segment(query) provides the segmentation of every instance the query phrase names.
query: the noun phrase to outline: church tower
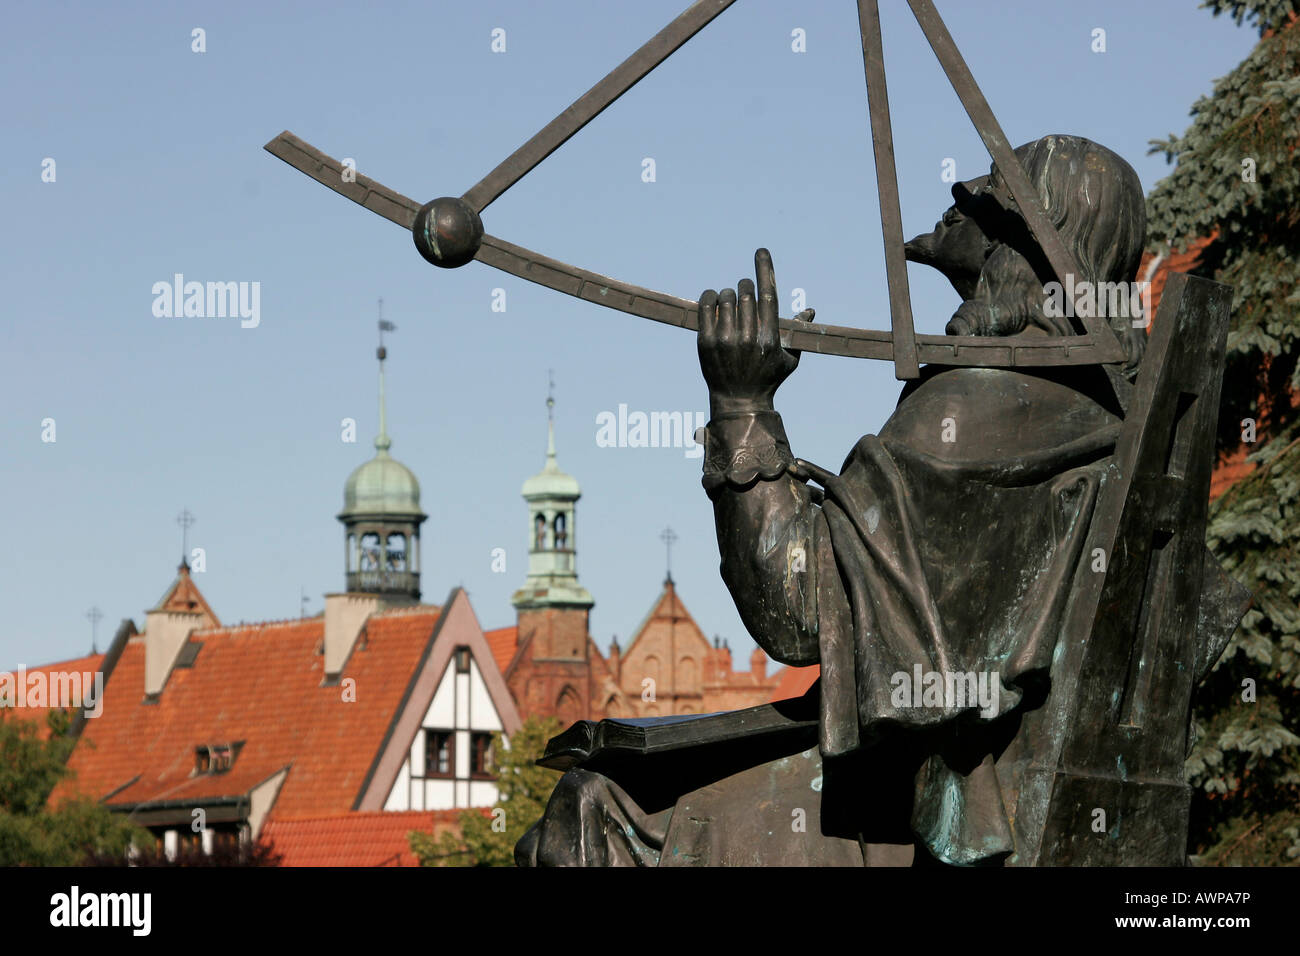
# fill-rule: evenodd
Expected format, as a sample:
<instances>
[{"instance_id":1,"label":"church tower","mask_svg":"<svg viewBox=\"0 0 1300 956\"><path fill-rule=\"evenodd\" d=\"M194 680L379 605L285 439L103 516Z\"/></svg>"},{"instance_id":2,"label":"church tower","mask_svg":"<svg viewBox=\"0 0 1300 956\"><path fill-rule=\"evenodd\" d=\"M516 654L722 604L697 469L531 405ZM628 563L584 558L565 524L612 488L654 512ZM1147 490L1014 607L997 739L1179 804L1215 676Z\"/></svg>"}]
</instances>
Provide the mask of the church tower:
<instances>
[{"instance_id":1,"label":"church tower","mask_svg":"<svg viewBox=\"0 0 1300 956\"><path fill-rule=\"evenodd\" d=\"M511 598L517 613L518 642L529 644L529 665L512 675L516 680L511 688L525 713L555 713L563 720L575 720L591 714L592 679L588 631L590 609L595 605L591 594L579 583L576 571L576 535L575 506L581 495L577 480L561 471L557 463L554 423L554 399L548 396L548 439L545 465L541 471L524 482L521 492L528 509L529 568L525 584Z\"/></svg>"},{"instance_id":2,"label":"church tower","mask_svg":"<svg viewBox=\"0 0 1300 956\"><path fill-rule=\"evenodd\" d=\"M386 430L386 420L383 331L392 331L395 327L380 317L380 344L377 350L379 366L379 433L375 440L376 455L352 472L345 485L343 510L337 516L345 528L346 591L350 594L374 594L391 603L418 602L420 597L420 560L419 527L428 518L420 509L418 481L410 470L390 456L391 441Z\"/></svg>"}]
</instances>

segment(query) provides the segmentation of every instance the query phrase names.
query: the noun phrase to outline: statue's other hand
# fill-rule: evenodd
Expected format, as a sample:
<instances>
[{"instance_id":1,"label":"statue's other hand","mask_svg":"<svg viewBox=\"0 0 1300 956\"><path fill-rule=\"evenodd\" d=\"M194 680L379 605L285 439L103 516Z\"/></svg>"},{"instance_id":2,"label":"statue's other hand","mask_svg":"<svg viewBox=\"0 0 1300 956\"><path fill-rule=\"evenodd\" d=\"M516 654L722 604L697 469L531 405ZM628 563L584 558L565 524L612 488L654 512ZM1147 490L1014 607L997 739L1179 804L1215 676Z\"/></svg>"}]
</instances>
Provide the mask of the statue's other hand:
<instances>
[{"instance_id":1,"label":"statue's other hand","mask_svg":"<svg viewBox=\"0 0 1300 956\"><path fill-rule=\"evenodd\" d=\"M756 284L747 278L740 281L736 290L726 289L720 294L708 289L699 300L698 352L702 371L709 388L712 414L771 409L775 390L798 367L799 353L785 348L780 344L776 287L772 259L767 249L758 249L755 254Z\"/></svg>"}]
</instances>

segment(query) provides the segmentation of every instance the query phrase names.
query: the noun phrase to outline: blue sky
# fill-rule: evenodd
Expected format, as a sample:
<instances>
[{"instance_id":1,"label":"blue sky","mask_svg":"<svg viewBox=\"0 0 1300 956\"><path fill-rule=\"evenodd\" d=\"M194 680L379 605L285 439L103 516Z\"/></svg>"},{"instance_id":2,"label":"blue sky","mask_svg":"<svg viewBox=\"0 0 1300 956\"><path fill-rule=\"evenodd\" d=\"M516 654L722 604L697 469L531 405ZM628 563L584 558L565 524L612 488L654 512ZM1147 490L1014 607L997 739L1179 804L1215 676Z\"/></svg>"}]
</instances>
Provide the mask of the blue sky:
<instances>
[{"instance_id":1,"label":"blue sky","mask_svg":"<svg viewBox=\"0 0 1300 956\"><path fill-rule=\"evenodd\" d=\"M402 230L334 194L261 150L283 128L419 201L464 191L683 9L687 0L412 3L9 3L0 48L5 167L0 269L6 292L0 329L0 492L8 541L0 553L0 668L54 661L89 650L89 607L101 607L100 649L123 617L142 618L171 580L182 549L176 514L192 510L191 544L207 552L199 584L224 623L296 617L305 589L311 614L343 583L342 486L350 471L371 455L376 425L375 300L399 329L388 338L389 429L395 455L420 477L424 504L423 591L431 603L463 584L485 628L514 622L509 597L525 578L527 519L518 488L544 463L547 369L555 369L559 463L583 483L576 525L580 579L594 596L593 637L626 640L657 594L664 575L663 527L677 531L672 573L703 631L727 638L742 665L752 647L720 578L711 507L699 484L701 462L681 449L598 448L596 418L603 411L708 411L692 334L577 301L476 264L451 272L426 265ZM583 267L689 298L751 275L754 248L771 248L783 300L798 286L824 322L886 329L890 325L854 3L741 0L483 213L487 232ZM1089 136L1128 158L1148 189L1169 170L1147 141L1186 128L1190 105L1250 52L1256 36L1183 0L1001 0L997 4L941 0L936 3L1013 144L1056 131ZM987 171L988 157L902 0L883 0L882 16L905 233L927 231L950 201L940 167L950 157L963 180ZM858 437L880 427L899 391L888 364L809 355L776 397L796 454L835 470ZM260 324L244 329L237 318L156 318L151 287L178 272L188 280L260 282ZM908 267L919 331L940 333L958 298L939 277ZM358 443L342 442L340 420L357 419ZM506 548L506 573L492 573L492 549ZM492 29L505 29L506 53L491 52ZM206 30L206 53L191 51L193 28ZM806 53L790 49L794 29L806 31ZM1106 52L1092 52L1094 28L1106 30ZM41 181L44 158L55 159L55 182ZM42 420L53 418L56 442L42 442ZM655 159L655 182L642 182L643 159ZM492 311L493 289L505 289L506 311Z\"/></svg>"}]
</instances>

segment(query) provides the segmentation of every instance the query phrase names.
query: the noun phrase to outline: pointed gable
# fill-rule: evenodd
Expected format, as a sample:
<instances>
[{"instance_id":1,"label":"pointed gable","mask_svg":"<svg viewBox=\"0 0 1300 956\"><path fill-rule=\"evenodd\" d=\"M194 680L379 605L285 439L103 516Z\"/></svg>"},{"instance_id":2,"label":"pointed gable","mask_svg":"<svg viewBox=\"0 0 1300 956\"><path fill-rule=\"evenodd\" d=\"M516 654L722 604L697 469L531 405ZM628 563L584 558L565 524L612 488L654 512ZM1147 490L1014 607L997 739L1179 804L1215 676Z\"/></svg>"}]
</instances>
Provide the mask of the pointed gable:
<instances>
[{"instance_id":1,"label":"pointed gable","mask_svg":"<svg viewBox=\"0 0 1300 956\"><path fill-rule=\"evenodd\" d=\"M152 610L174 612L197 612L205 618L202 627L220 627L220 621L202 594L191 574L188 564L183 562L178 569L177 576L159 601Z\"/></svg>"},{"instance_id":2,"label":"pointed gable","mask_svg":"<svg viewBox=\"0 0 1300 956\"><path fill-rule=\"evenodd\" d=\"M394 789L410 779L412 750L437 695L455 675L452 671L455 653L459 647L467 649L480 677L495 719L489 722L498 726L508 736L518 729L521 719L465 591L457 587L448 598L428 645L417 665L411 668L402 696L400 707L395 709L380 748L376 749L364 782L351 809L361 811L388 809L408 809L400 799L391 801ZM469 729L460 727L460 709L457 705L450 721L457 731ZM457 805L472 805L475 799L471 797Z\"/></svg>"},{"instance_id":3,"label":"pointed gable","mask_svg":"<svg viewBox=\"0 0 1300 956\"><path fill-rule=\"evenodd\" d=\"M708 650L709 643L676 592L675 584L670 577L665 582L659 596L634 633L631 643L623 655L625 665L645 650L638 646L671 629L674 640L681 639L697 644L703 650Z\"/></svg>"}]
</instances>

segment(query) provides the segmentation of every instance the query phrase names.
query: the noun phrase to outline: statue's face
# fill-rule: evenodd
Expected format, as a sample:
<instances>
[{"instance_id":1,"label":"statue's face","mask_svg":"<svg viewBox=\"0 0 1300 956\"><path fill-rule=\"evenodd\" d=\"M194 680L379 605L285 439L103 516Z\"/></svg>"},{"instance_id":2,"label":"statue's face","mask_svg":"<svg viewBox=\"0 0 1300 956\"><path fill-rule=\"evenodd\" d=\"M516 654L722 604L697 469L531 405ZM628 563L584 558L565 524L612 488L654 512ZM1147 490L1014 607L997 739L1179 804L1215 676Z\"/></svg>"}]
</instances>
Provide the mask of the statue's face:
<instances>
[{"instance_id":1,"label":"statue's face","mask_svg":"<svg viewBox=\"0 0 1300 956\"><path fill-rule=\"evenodd\" d=\"M973 296L980 271L995 245L989 234L1000 205L989 189L989 176L983 176L966 182L955 184L952 190L955 200L931 232L914 238L904 245L907 260L932 266L945 275L964 300Z\"/></svg>"}]
</instances>

